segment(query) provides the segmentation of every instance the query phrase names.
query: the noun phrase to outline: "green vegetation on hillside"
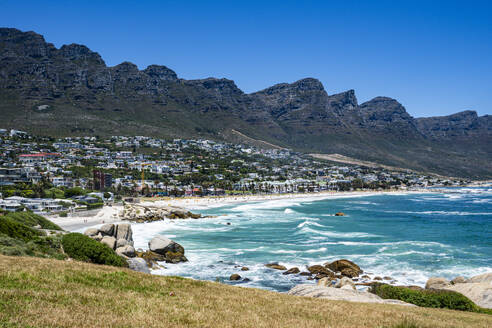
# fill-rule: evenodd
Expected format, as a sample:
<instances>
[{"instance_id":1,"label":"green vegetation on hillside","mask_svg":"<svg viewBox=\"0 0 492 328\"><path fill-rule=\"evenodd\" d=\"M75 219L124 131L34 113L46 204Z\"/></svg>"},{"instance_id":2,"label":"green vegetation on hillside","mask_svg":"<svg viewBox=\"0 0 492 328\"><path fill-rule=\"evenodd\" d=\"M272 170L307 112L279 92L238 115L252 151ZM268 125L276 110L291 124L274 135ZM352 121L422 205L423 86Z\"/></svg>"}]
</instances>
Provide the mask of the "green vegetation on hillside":
<instances>
[{"instance_id":1,"label":"green vegetation on hillside","mask_svg":"<svg viewBox=\"0 0 492 328\"><path fill-rule=\"evenodd\" d=\"M288 327L305 328L327 327L348 328L380 327L389 328L425 328L474 327L487 328L492 326L492 316L469 312L379 304L352 303L294 296L257 289L236 287L223 284L175 277L149 275L131 271L127 269L96 265L73 261L58 261L28 257L10 257L0 256L0 326L13 327L206 327L264 328Z\"/></svg>"},{"instance_id":2,"label":"green vegetation on hillside","mask_svg":"<svg viewBox=\"0 0 492 328\"><path fill-rule=\"evenodd\" d=\"M48 236L42 231L32 228L38 225L42 228L56 230L61 230L61 228L41 216L28 212L18 212L16 213L10 213L6 215L0 216L0 254L18 256L33 256L63 259L67 256L62 252L61 245L61 237L58 235Z\"/></svg>"},{"instance_id":3,"label":"green vegetation on hillside","mask_svg":"<svg viewBox=\"0 0 492 328\"><path fill-rule=\"evenodd\" d=\"M371 287L370 291L384 299L396 299L422 307L439 308L444 308L456 310L492 314L492 309L485 309L478 306L465 296L457 292L441 290L415 290L403 287L393 286L385 284L376 284Z\"/></svg>"},{"instance_id":4,"label":"green vegetation on hillside","mask_svg":"<svg viewBox=\"0 0 492 328\"><path fill-rule=\"evenodd\" d=\"M127 266L127 262L123 258L119 256L110 248L105 244L96 241L80 233L71 233L63 236L62 243L65 253L69 255L72 258L81 261L122 267Z\"/></svg>"}]
</instances>

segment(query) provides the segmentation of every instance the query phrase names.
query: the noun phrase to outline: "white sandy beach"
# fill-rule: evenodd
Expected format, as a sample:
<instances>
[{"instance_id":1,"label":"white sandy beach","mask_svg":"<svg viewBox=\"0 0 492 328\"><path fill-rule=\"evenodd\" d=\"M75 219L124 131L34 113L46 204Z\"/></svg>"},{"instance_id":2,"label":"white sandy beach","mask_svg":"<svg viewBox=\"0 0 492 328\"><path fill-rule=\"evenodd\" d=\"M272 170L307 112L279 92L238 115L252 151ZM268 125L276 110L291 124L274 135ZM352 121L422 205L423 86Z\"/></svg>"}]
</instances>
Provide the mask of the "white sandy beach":
<instances>
[{"instance_id":1,"label":"white sandy beach","mask_svg":"<svg viewBox=\"0 0 492 328\"><path fill-rule=\"evenodd\" d=\"M308 193L298 194L264 195L251 195L202 197L160 198L142 198L140 205L144 205L160 207L174 206L183 208L187 210L200 210L240 203L271 201L286 199L307 200L305 201L340 198L361 197L383 194L402 195L412 193L417 193L432 192L424 189L413 191L367 191L333 192ZM76 213L75 215L66 217L60 217L56 215L48 216L48 219L57 224L64 229L70 231L79 231L85 228L106 223L114 223L122 221L118 214L123 209L123 205L104 206L102 209Z\"/></svg>"}]
</instances>

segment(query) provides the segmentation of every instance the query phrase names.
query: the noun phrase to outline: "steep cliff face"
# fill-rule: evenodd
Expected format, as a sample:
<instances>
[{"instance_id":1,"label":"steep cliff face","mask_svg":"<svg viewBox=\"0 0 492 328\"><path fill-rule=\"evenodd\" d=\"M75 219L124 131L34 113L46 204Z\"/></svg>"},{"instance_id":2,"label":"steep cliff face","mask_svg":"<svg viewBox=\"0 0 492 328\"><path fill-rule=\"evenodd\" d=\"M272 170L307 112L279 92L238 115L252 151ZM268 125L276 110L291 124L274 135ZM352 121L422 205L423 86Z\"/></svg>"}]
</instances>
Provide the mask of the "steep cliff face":
<instances>
[{"instance_id":1,"label":"steep cliff face","mask_svg":"<svg viewBox=\"0 0 492 328\"><path fill-rule=\"evenodd\" d=\"M417 118L416 120L419 130L424 134L434 139L464 137L471 137L480 136L484 137L492 134L492 116L488 115L479 117L475 111L465 111L447 116L422 118Z\"/></svg>"},{"instance_id":2,"label":"steep cliff face","mask_svg":"<svg viewBox=\"0 0 492 328\"><path fill-rule=\"evenodd\" d=\"M15 127L49 135L124 134L215 138L238 141L240 134L279 145L305 151L332 152L383 163L446 174L482 177L492 177L492 116L478 117L475 112L468 111L444 117L412 118L398 101L385 97L378 97L359 105L354 90L328 95L320 81L313 78L307 78L291 83L282 83L251 94L245 94L231 80L212 78L193 80L180 79L175 72L165 66L151 65L142 70L129 61L108 68L100 55L85 46L76 44L65 45L58 49L34 32L22 32L16 29L0 28L0 109L3 127Z\"/></svg>"}]
</instances>

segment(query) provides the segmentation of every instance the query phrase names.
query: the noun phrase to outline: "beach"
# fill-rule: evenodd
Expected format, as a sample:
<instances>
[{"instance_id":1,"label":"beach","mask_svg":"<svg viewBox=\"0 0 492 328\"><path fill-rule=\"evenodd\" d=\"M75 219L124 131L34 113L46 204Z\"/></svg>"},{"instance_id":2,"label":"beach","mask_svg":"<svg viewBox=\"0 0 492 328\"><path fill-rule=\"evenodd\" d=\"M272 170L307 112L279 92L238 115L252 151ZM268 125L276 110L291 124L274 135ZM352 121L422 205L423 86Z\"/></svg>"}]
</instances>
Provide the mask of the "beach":
<instances>
[{"instance_id":1,"label":"beach","mask_svg":"<svg viewBox=\"0 0 492 328\"><path fill-rule=\"evenodd\" d=\"M243 203L258 202L281 200L316 200L329 199L371 196L385 194L398 195L402 195L410 193L417 193L432 192L426 189L420 189L409 191L355 191L337 192L331 191L315 193L304 193L257 195L212 196L196 197L176 197L140 198L138 205L158 207L166 207L170 206L177 207L190 211L197 210L205 210L230 205ZM67 231L80 231L86 228L106 223L115 223L120 222L123 220L119 215L123 208L123 204L114 204L110 206L105 206L100 209L80 212L72 214L69 213L67 217L61 217L57 215L48 215L47 218Z\"/></svg>"}]
</instances>

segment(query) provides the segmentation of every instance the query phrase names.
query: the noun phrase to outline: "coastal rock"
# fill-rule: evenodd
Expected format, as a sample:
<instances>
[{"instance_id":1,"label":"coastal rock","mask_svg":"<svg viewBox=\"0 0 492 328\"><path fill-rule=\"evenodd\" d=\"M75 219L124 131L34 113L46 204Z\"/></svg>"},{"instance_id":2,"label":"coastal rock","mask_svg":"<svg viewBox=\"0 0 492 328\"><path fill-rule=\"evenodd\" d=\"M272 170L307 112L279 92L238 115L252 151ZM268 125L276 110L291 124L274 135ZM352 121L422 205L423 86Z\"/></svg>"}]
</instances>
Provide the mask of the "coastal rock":
<instances>
[{"instance_id":1,"label":"coastal rock","mask_svg":"<svg viewBox=\"0 0 492 328\"><path fill-rule=\"evenodd\" d=\"M128 258L127 261L130 269L138 272L149 273L150 273L150 270L148 266L146 261L142 258L136 257L134 258Z\"/></svg>"},{"instance_id":2,"label":"coastal rock","mask_svg":"<svg viewBox=\"0 0 492 328\"><path fill-rule=\"evenodd\" d=\"M104 236L114 236L115 234L115 225L113 224L104 224L99 228L99 232Z\"/></svg>"},{"instance_id":3,"label":"coastal rock","mask_svg":"<svg viewBox=\"0 0 492 328\"><path fill-rule=\"evenodd\" d=\"M175 264L181 262L185 262L189 261L187 259L182 252L175 252L167 251L165 255L165 259L166 263L171 263Z\"/></svg>"},{"instance_id":4,"label":"coastal rock","mask_svg":"<svg viewBox=\"0 0 492 328\"><path fill-rule=\"evenodd\" d=\"M302 276L310 276L313 275L309 272L300 272L299 275Z\"/></svg>"},{"instance_id":5,"label":"coastal rock","mask_svg":"<svg viewBox=\"0 0 492 328\"><path fill-rule=\"evenodd\" d=\"M238 274L232 274L229 279L232 281L237 281L241 279L241 276Z\"/></svg>"},{"instance_id":6,"label":"coastal rock","mask_svg":"<svg viewBox=\"0 0 492 328\"><path fill-rule=\"evenodd\" d=\"M118 224L116 228L116 239L124 239L130 242L131 240L133 242L131 225L126 223L122 223L124 224Z\"/></svg>"},{"instance_id":7,"label":"coastal rock","mask_svg":"<svg viewBox=\"0 0 492 328\"><path fill-rule=\"evenodd\" d=\"M114 250L116 247L116 239L114 237L110 236L104 236L101 240L100 242L107 245L109 247Z\"/></svg>"},{"instance_id":8,"label":"coastal rock","mask_svg":"<svg viewBox=\"0 0 492 328\"><path fill-rule=\"evenodd\" d=\"M129 243L126 239L118 239L116 242L116 248L122 247L130 244Z\"/></svg>"},{"instance_id":9,"label":"coastal rock","mask_svg":"<svg viewBox=\"0 0 492 328\"><path fill-rule=\"evenodd\" d=\"M151 239L152 240L148 243L150 251L163 255L166 255L167 252L180 253L184 254L184 248L179 244L168 238L159 235Z\"/></svg>"},{"instance_id":10,"label":"coastal rock","mask_svg":"<svg viewBox=\"0 0 492 328\"><path fill-rule=\"evenodd\" d=\"M99 230L94 228L90 228L88 229L84 232L84 236L85 235L91 238L95 238L99 233Z\"/></svg>"},{"instance_id":11,"label":"coastal rock","mask_svg":"<svg viewBox=\"0 0 492 328\"><path fill-rule=\"evenodd\" d=\"M451 280L451 284L456 285L454 284L465 283L467 282L466 278L462 277L463 276L458 276Z\"/></svg>"},{"instance_id":12,"label":"coastal rock","mask_svg":"<svg viewBox=\"0 0 492 328\"><path fill-rule=\"evenodd\" d=\"M487 283L492 284L492 273L486 273L472 277L465 282L469 283Z\"/></svg>"},{"instance_id":13,"label":"coastal rock","mask_svg":"<svg viewBox=\"0 0 492 328\"><path fill-rule=\"evenodd\" d=\"M324 266L335 272L340 272L343 276L352 277L350 278L356 277L363 272L358 265L351 261L346 259L339 259L341 260L337 260L330 263L325 263Z\"/></svg>"},{"instance_id":14,"label":"coastal rock","mask_svg":"<svg viewBox=\"0 0 492 328\"><path fill-rule=\"evenodd\" d=\"M444 287L451 285L450 281L442 277L430 277L426 283L425 288L428 289L441 289Z\"/></svg>"},{"instance_id":15,"label":"coastal rock","mask_svg":"<svg viewBox=\"0 0 492 328\"><path fill-rule=\"evenodd\" d=\"M295 267L292 268L284 272L283 271L283 275L296 274L300 272L299 268Z\"/></svg>"},{"instance_id":16,"label":"coastal rock","mask_svg":"<svg viewBox=\"0 0 492 328\"><path fill-rule=\"evenodd\" d=\"M356 289L355 286L354 282L349 278L345 277L343 277L335 283L334 287L337 288L341 288L347 286L352 289L354 290Z\"/></svg>"},{"instance_id":17,"label":"coastal rock","mask_svg":"<svg viewBox=\"0 0 492 328\"><path fill-rule=\"evenodd\" d=\"M115 250L116 254L117 254L124 257L128 257L130 258L135 257L135 251L134 247L130 245L125 245L127 246L120 247Z\"/></svg>"},{"instance_id":18,"label":"coastal rock","mask_svg":"<svg viewBox=\"0 0 492 328\"><path fill-rule=\"evenodd\" d=\"M346 215L342 212L339 212L335 213L335 216L344 216Z\"/></svg>"},{"instance_id":19,"label":"coastal rock","mask_svg":"<svg viewBox=\"0 0 492 328\"><path fill-rule=\"evenodd\" d=\"M138 252L137 251L136 256L141 258L145 260L149 268L150 267L157 267L159 266L157 262L165 261L165 256L151 251L146 251L144 252Z\"/></svg>"},{"instance_id":20,"label":"coastal rock","mask_svg":"<svg viewBox=\"0 0 492 328\"><path fill-rule=\"evenodd\" d=\"M320 298L332 300L347 301L351 302L374 303L393 304L409 306L415 306L411 304L396 300L391 300L383 299L376 295L375 294L348 289L325 287L308 284L302 284L296 286L290 290L287 294L301 296Z\"/></svg>"},{"instance_id":21,"label":"coastal rock","mask_svg":"<svg viewBox=\"0 0 492 328\"><path fill-rule=\"evenodd\" d=\"M249 271L249 268L247 267L241 267L241 271Z\"/></svg>"},{"instance_id":22,"label":"coastal rock","mask_svg":"<svg viewBox=\"0 0 492 328\"><path fill-rule=\"evenodd\" d=\"M265 264L266 267L277 270L286 270L288 269L284 266L277 263L268 263L270 264Z\"/></svg>"},{"instance_id":23,"label":"coastal rock","mask_svg":"<svg viewBox=\"0 0 492 328\"><path fill-rule=\"evenodd\" d=\"M333 272L329 270L325 267L321 265L312 265L314 266L309 266L307 269L310 273L316 275L315 277L316 279L320 279L326 277L327 277L334 280L335 276Z\"/></svg>"},{"instance_id":24,"label":"coastal rock","mask_svg":"<svg viewBox=\"0 0 492 328\"><path fill-rule=\"evenodd\" d=\"M457 292L462 294L468 298L472 301L477 305L484 308L492 309L492 284L489 282L468 282L466 283L461 283L453 285L449 285L442 288L443 289Z\"/></svg>"},{"instance_id":25,"label":"coastal rock","mask_svg":"<svg viewBox=\"0 0 492 328\"><path fill-rule=\"evenodd\" d=\"M331 287L332 285L332 280L327 277L323 277L325 278L322 278L317 281L317 285L319 286L326 287Z\"/></svg>"}]
</instances>

